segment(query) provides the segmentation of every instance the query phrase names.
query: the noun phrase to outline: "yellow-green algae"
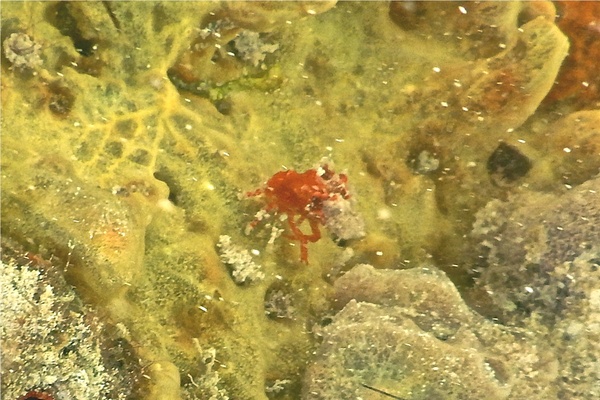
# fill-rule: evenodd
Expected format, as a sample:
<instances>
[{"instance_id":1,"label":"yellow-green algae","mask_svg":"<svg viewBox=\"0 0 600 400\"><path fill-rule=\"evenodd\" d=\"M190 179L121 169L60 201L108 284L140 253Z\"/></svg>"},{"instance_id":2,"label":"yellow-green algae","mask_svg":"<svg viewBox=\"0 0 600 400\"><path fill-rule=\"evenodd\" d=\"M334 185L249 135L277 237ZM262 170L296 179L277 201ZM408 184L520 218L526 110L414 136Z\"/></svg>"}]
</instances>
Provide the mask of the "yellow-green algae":
<instances>
[{"instance_id":1,"label":"yellow-green algae","mask_svg":"<svg viewBox=\"0 0 600 400\"><path fill-rule=\"evenodd\" d=\"M568 141L571 149L588 142L597 147L571 161L561 146L567 135L544 135L555 116L536 115L521 129L552 85L569 44L554 24L551 3L489 2L468 4L466 15L453 3L422 3L418 20L409 27L391 19L389 2L358 3L130 2L20 3L3 3L2 41L14 32L24 32L40 45L43 64L32 69L13 68L2 58L2 233L27 245L31 250L70 261L64 273L84 299L102 311L108 321L125 326L145 366L149 399L206 398L265 399L265 388L277 380L292 381L278 398L297 398L302 375L316 343L310 329L329 309L330 273L366 262L381 268L403 268L432 259L459 283L468 281L464 265L470 250L465 237L480 206L515 189L558 191L562 183L577 184L597 173L598 135L589 131ZM268 232L243 233L261 203L239 195L258 187L282 166L302 170L314 167L324 155L334 161L336 170L347 173L358 212L365 218L367 237L347 244L355 252L350 260L328 235L309 247L310 266L300 265L298 246L291 247L283 237L267 250ZM230 63L213 57L217 52L194 53L203 29L220 18L237 28L263 33L279 45L259 69L234 57ZM258 249L266 279L248 286L235 285L215 249L220 235L229 235L242 247ZM512 187L493 186L485 162L501 140L533 159L533 169ZM277 321L265 317L264 293L279 282L295 300L294 320ZM435 155L440 167L428 175L415 174L409 162L425 150ZM186 67L201 89L180 81ZM215 348L217 363L202 354ZM210 45L226 46L212 37Z\"/></svg>"}]
</instances>

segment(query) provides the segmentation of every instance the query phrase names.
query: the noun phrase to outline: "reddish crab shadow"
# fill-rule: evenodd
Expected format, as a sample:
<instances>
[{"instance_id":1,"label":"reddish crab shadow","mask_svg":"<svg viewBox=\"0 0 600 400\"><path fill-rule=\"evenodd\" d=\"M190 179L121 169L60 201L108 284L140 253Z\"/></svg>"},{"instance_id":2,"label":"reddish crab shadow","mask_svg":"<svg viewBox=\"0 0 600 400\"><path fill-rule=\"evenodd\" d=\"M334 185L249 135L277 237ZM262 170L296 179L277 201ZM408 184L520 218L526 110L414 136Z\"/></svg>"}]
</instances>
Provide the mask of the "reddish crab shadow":
<instances>
[{"instance_id":1,"label":"reddish crab shadow","mask_svg":"<svg viewBox=\"0 0 600 400\"><path fill-rule=\"evenodd\" d=\"M316 169L310 169L302 173L292 170L279 171L268 180L265 187L246 193L248 197L263 196L266 202L264 212L287 216L288 225L291 232L289 238L300 243L300 258L302 262L308 263L308 243L318 241L322 236L318 225L326 225L326 216L323 210L325 205L329 202L335 202L342 199L346 200L350 198L347 188L347 176L343 174L338 174L329 169L329 165L325 164ZM306 220L310 227L310 233L306 234L299 228ZM258 218L248 225L252 229L260 222Z\"/></svg>"}]
</instances>

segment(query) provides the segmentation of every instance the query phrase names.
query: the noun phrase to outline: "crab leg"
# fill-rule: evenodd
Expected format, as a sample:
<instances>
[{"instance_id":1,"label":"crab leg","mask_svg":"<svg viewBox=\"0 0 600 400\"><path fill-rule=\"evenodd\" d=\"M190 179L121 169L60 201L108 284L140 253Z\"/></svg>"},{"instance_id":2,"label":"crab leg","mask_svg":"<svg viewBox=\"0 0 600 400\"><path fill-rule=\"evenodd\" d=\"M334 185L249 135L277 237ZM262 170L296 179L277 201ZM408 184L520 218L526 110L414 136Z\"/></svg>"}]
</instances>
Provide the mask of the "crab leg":
<instances>
[{"instance_id":1,"label":"crab leg","mask_svg":"<svg viewBox=\"0 0 600 400\"><path fill-rule=\"evenodd\" d=\"M301 249L301 261L308 264L308 253L307 244L310 242L316 242L321 238L321 234L318 225L319 221L315 219L310 219L309 221L311 229L311 234L309 235L304 234L298 227L306 218L306 216L302 216L298 217L297 221L294 221L292 213L288 213L288 223L291 230L293 234L292 239L298 240L300 243Z\"/></svg>"}]
</instances>

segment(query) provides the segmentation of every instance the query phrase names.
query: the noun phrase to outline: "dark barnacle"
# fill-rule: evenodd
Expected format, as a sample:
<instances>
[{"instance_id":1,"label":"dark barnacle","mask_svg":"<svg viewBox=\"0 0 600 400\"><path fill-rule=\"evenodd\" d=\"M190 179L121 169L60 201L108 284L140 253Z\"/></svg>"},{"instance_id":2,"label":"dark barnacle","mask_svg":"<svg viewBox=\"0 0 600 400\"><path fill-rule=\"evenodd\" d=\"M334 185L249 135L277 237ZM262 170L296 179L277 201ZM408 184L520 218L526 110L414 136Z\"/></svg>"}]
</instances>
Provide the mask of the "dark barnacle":
<instances>
[{"instance_id":1,"label":"dark barnacle","mask_svg":"<svg viewBox=\"0 0 600 400\"><path fill-rule=\"evenodd\" d=\"M520 178L526 175L532 166L530 160L516 148L505 143L500 143L494 152L492 153L487 162L487 169L494 184L498 186L508 186L512 184Z\"/></svg>"}]
</instances>

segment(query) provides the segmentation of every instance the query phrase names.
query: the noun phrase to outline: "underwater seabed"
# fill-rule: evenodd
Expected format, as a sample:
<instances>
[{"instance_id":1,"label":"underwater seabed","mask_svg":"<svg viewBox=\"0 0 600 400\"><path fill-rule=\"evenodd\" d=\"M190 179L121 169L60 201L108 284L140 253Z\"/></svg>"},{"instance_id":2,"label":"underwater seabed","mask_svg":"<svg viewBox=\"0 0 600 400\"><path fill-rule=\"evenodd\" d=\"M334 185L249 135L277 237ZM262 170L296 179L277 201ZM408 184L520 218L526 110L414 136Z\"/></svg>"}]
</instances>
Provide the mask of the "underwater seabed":
<instances>
[{"instance_id":1,"label":"underwater seabed","mask_svg":"<svg viewBox=\"0 0 600 400\"><path fill-rule=\"evenodd\" d=\"M597 399L600 394L600 79L593 64L600 56L600 2L362 2L2 2L2 274L2 395L4 399L161 399Z\"/></svg>"}]
</instances>

